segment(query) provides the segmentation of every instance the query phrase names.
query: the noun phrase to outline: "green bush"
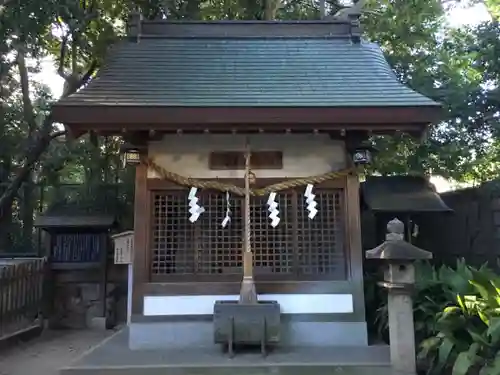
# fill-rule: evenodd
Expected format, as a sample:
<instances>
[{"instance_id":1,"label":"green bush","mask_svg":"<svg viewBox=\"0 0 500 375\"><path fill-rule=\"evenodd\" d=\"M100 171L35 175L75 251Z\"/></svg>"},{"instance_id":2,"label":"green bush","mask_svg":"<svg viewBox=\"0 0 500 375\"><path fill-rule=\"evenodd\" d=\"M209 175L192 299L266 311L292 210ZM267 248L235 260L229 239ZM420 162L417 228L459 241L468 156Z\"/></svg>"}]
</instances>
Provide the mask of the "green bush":
<instances>
[{"instance_id":1,"label":"green bush","mask_svg":"<svg viewBox=\"0 0 500 375\"><path fill-rule=\"evenodd\" d=\"M415 333L418 351L419 366L429 375L445 374L460 375L500 375L500 278L485 265L477 269L466 264L463 260L459 260L455 267L444 266L436 267L426 263L419 263L416 267L416 281L414 299ZM371 331L376 331L379 337L388 339L387 301L378 297L367 302L372 307L378 301L379 307L374 318L375 326Z\"/></svg>"},{"instance_id":2,"label":"green bush","mask_svg":"<svg viewBox=\"0 0 500 375\"><path fill-rule=\"evenodd\" d=\"M461 289L456 289L452 301L436 315L431 324L430 335L420 343L418 356L428 367L427 374L441 374L450 372L454 375L467 375L471 374L486 375L500 375L500 278L485 267L478 270L471 267L466 267L462 270L469 276L467 285L472 289L464 293ZM464 290L468 288L463 284Z\"/></svg>"},{"instance_id":3,"label":"green bush","mask_svg":"<svg viewBox=\"0 0 500 375\"><path fill-rule=\"evenodd\" d=\"M416 280L414 298L414 309L416 338L418 342L432 335L435 331L433 323L437 314L441 312L446 307L452 304L457 293L462 294L470 294L475 292L469 280L471 276L470 269L463 260L458 260L455 269L444 265L438 268L427 262L416 263ZM373 299L372 287L367 286L365 290L370 290L371 294L368 295L372 298L366 302L372 312L375 305L379 307L375 309L376 313L371 320L376 325L371 330L377 332L378 338L384 339L388 337L388 323L387 298L381 297L377 293ZM372 279L376 278L380 281L381 275L374 276L366 278L370 284L375 284Z\"/></svg>"}]
</instances>

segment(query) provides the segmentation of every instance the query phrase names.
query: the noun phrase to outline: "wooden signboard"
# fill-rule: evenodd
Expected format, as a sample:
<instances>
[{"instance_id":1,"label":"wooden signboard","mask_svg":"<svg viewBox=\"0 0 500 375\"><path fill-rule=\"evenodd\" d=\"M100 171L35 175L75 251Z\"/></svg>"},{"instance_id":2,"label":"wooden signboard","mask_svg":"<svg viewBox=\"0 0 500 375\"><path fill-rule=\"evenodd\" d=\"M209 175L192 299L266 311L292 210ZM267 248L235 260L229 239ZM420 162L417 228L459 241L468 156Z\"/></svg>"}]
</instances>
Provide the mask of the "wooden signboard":
<instances>
[{"instance_id":1,"label":"wooden signboard","mask_svg":"<svg viewBox=\"0 0 500 375\"><path fill-rule=\"evenodd\" d=\"M114 243L114 264L132 264L133 259L134 235L134 231L126 231L112 236Z\"/></svg>"}]
</instances>

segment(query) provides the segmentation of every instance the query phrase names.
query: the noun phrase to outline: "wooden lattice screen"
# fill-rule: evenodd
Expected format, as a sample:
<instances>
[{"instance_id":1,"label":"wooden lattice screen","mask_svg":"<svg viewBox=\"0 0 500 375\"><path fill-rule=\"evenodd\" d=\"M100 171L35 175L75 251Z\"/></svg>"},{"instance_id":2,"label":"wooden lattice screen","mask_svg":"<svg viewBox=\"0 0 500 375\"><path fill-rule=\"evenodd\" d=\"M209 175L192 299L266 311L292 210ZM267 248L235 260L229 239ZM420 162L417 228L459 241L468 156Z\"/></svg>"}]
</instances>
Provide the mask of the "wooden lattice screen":
<instances>
[{"instance_id":1,"label":"wooden lattice screen","mask_svg":"<svg viewBox=\"0 0 500 375\"><path fill-rule=\"evenodd\" d=\"M267 197L252 198L251 210L252 226L252 247L254 252L255 274L265 278L265 275L282 276L286 278L311 278L345 279L347 266L344 242L344 232L343 191L339 189L317 190L315 192L319 210L314 220L308 219L304 194L294 191L283 192L277 195L281 220L280 224L275 228L270 227L266 203ZM226 213L226 194L216 192L204 193L200 198L200 203L206 210L195 224L189 222L187 192L178 190L153 192L152 255L151 271L153 276L182 275L242 275L243 198L231 196L231 222L225 229L220 225Z\"/></svg>"}]
</instances>

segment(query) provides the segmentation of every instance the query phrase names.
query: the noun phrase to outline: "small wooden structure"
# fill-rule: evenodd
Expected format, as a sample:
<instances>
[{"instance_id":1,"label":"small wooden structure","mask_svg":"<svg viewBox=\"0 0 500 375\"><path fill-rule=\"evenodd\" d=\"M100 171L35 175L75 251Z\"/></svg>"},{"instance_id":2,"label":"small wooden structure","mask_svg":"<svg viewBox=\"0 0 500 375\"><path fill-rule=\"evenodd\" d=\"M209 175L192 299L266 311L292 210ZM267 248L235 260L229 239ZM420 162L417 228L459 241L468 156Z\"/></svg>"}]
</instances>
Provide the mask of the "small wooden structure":
<instances>
[{"instance_id":1,"label":"small wooden structure","mask_svg":"<svg viewBox=\"0 0 500 375\"><path fill-rule=\"evenodd\" d=\"M109 233L115 222L114 217L107 215L41 215L35 219L35 226L44 230L48 234L46 242L47 256L51 273L51 282L53 293L53 303L50 323L54 326L66 326L82 328L87 327L88 309L92 306L96 310L92 315L106 317L106 301L108 278L108 257L111 253L111 245Z\"/></svg>"},{"instance_id":2,"label":"small wooden structure","mask_svg":"<svg viewBox=\"0 0 500 375\"><path fill-rule=\"evenodd\" d=\"M385 240L387 222L394 218L398 218L405 224L405 241L412 242L418 234L420 224L433 217L453 212L441 198L432 185L426 178L419 176L370 176L360 185L363 232L363 247L368 248L373 248Z\"/></svg>"},{"instance_id":3,"label":"small wooden structure","mask_svg":"<svg viewBox=\"0 0 500 375\"><path fill-rule=\"evenodd\" d=\"M46 271L46 258L0 258L0 341L34 330L41 330L43 327L43 319L42 315L43 305L43 289Z\"/></svg>"},{"instance_id":4,"label":"small wooden structure","mask_svg":"<svg viewBox=\"0 0 500 375\"><path fill-rule=\"evenodd\" d=\"M164 20L147 21L135 16L130 19L127 38L115 46L100 73L88 86L53 106L54 120L65 124L75 137L90 130L105 134L121 134L129 144L130 160L136 167L132 318L121 347L120 364L105 353L116 353L116 342L101 346L87 365L105 374L105 369L118 366L125 372L153 373L168 365L146 360L149 350L160 350L165 361L179 362L181 349L197 354L214 347L214 305L240 300L241 283L251 279L259 301L276 301L280 308L280 348L315 348L351 346L351 353L369 353L364 303L359 191L359 179L352 163L362 156L358 151L370 133L389 134L399 130L420 136L429 124L440 118L440 105L398 82L378 45L361 41L358 16L324 21L286 22L180 22ZM251 179L243 163L249 148L252 155L266 152L274 157L257 156L250 161ZM215 365L206 355L195 360L202 367ZM359 356L350 363L365 363ZM244 186L250 180L250 195ZM191 367L193 357L184 364ZM246 231L250 219L251 231Z\"/></svg>"}]
</instances>

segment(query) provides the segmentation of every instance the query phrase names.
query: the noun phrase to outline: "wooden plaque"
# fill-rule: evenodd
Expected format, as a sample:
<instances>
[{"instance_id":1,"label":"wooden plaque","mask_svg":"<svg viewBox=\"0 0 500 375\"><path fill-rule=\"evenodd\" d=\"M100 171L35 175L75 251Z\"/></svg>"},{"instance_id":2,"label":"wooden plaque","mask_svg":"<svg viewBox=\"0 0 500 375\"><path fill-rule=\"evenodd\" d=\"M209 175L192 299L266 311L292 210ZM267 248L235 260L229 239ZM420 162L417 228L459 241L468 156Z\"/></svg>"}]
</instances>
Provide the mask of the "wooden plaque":
<instances>
[{"instance_id":1,"label":"wooden plaque","mask_svg":"<svg viewBox=\"0 0 500 375\"><path fill-rule=\"evenodd\" d=\"M209 168L212 170L245 170L245 151L224 151L222 152L212 152L209 157ZM280 151L255 151L257 152L252 152L250 161L251 163L251 169L257 170L260 169L283 169L283 153Z\"/></svg>"}]
</instances>

